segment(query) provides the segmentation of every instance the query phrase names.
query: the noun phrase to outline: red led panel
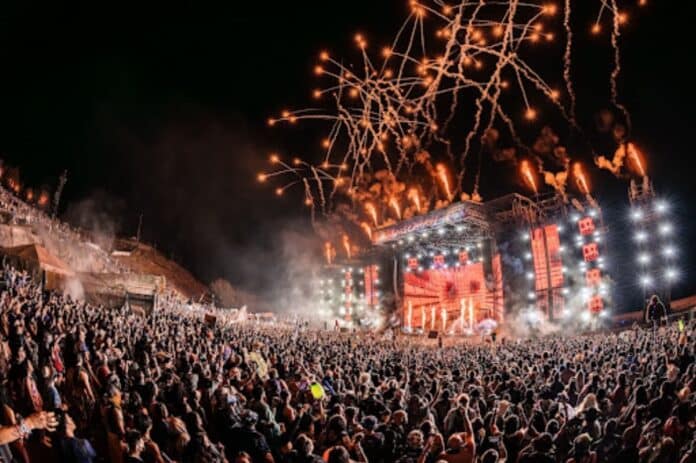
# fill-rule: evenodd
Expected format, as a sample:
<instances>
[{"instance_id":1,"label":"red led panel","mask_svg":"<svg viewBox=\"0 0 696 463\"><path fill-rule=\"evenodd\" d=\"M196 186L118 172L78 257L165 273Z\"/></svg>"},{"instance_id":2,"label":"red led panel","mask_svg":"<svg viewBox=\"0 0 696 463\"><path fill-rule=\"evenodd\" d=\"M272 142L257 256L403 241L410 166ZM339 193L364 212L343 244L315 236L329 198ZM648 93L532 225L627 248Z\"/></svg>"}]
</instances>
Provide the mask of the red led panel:
<instances>
[{"instance_id":1,"label":"red led panel","mask_svg":"<svg viewBox=\"0 0 696 463\"><path fill-rule=\"evenodd\" d=\"M602 275L601 274L601 270L597 268L593 268L585 272L586 282L587 286L596 286L600 284Z\"/></svg>"},{"instance_id":2,"label":"red led panel","mask_svg":"<svg viewBox=\"0 0 696 463\"><path fill-rule=\"evenodd\" d=\"M583 254L583 257L586 262L592 262L596 260L599 256L599 251L597 243L591 243L583 246L582 250Z\"/></svg>"},{"instance_id":3,"label":"red led panel","mask_svg":"<svg viewBox=\"0 0 696 463\"><path fill-rule=\"evenodd\" d=\"M585 217L578 221L578 227L580 234L584 236L592 234L595 230L595 226L594 221L591 217Z\"/></svg>"},{"instance_id":4,"label":"red led panel","mask_svg":"<svg viewBox=\"0 0 696 463\"><path fill-rule=\"evenodd\" d=\"M589 300L588 305L588 309L589 309L591 313L596 314L600 313L604 308L604 305L603 300L601 296L594 296Z\"/></svg>"},{"instance_id":5,"label":"red led panel","mask_svg":"<svg viewBox=\"0 0 696 463\"><path fill-rule=\"evenodd\" d=\"M531 234L531 244L535 276L535 290L540 291L563 286L564 278L562 268L562 262L560 250L561 245L560 238L557 225L553 224L534 229Z\"/></svg>"}]
</instances>

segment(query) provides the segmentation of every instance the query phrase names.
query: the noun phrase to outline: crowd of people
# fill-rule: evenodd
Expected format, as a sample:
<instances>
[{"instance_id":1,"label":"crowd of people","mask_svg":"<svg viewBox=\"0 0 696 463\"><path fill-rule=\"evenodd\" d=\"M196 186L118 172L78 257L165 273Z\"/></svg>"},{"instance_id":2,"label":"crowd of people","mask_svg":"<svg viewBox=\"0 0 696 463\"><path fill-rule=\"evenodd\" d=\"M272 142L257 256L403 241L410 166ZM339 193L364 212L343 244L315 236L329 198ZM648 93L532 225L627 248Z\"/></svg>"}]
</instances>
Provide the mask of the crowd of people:
<instances>
[{"instance_id":1,"label":"crowd of people","mask_svg":"<svg viewBox=\"0 0 696 463\"><path fill-rule=\"evenodd\" d=\"M87 232L55 218L44 211L27 203L7 189L0 185L0 210L8 224L26 226L34 234L41 237L41 240L49 250L67 263L73 270L81 272L110 273L125 273L129 270L115 259L97 244L91 241L91 237Z\"/></svg>"},{"instance_id":2,"label":"crowd of people","mask_svg":"<svg viewBox=\"0 0 696 463\"><path fill-rule=\"evenodd\" d=\"M368 463L623 462L696 462L695 407L694 324L690 323L619 332L471 345L416 344L405 339L323 331L301 326L214 323L200 312L164 304L151 314L93 305L44 290L25 273L5 267L0 280L0 463L70 462L315 463Z\"/></svg>"}]
</instances>

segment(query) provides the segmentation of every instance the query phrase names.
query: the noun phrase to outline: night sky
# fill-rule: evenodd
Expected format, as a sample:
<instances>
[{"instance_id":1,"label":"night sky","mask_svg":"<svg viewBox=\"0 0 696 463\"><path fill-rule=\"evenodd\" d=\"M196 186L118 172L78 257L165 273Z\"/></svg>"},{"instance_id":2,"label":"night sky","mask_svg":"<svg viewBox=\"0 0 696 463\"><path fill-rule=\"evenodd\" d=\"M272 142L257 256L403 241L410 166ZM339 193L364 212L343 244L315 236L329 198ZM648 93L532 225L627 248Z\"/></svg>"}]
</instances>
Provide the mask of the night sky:
<instances>
[{"instance_id":1,"label":"night sky","mask_svg":"<svg viewBox=\"0 0 696 463\"><path fill-rule=\"evenodd\" d=\"M285 108L311 105L311 90L318 86L311 72L318 52L325 48L358 62L351 41L356 30L366 34L370 43L380 47L396 31L407 11L407 1L359 1L343 2L229 2L224 6L212 6L197 2L106 2L67 6L34 2L3 2L0 11L0 156L8 164L20 167L23 184L54 188L63 169L70 171L61 214L72 221L80 221L85 210L92 211L102 225L124 235L134 235L141 212L144 218L143 238L184 264L206 283L220 276L250 290L268 290L275 282L266 270L283 258L286 247L279 244L307 234L309 218L299 196L274 197L274 186L257 184L255 175L266 166L269 151L305 148L307 153L318 152L319 132L266 128L265 119ZM633 115L634 139L648 156L648 169L659 193L671 201L678 230L682 281L674 295L692 294L696 286L689 281L695 273L696 246L690 238L696 231L693 173L691 75L685 70L693 43L687 14L679 14L673 2L653 1L646 9L631 7L630 23L622 37L624 58L619 93ZM608 105L608 37L578 37L575 75L581 100L581 124L591 126L594 113ZM589 174L614 236L627 236L627 184L593 168ZM626 271L630 266L614 266L615 277L628 305L635 303L635 273ZM483 170L482 195L495 190L493 166ZM557 55L551 53L538 65L558 67ZM573 158L591 161L590 152L576 152ZM591 12L579 11L579 22L587 14L587 31ZM582 0L583 7L596 2Z\"/></svg>"}]
</instances>

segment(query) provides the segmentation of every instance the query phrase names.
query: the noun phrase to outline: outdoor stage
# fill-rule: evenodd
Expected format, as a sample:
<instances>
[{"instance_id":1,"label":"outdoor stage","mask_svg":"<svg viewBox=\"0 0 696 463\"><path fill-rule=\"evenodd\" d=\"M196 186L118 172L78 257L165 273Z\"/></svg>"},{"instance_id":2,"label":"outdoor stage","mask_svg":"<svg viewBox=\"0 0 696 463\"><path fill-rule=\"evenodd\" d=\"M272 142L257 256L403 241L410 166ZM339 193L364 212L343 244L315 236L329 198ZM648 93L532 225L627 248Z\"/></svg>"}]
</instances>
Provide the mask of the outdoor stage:
<instances>
[{"instance_id":1,"label":"outdoor stage","mask_svg":"<svg viewBox=\"0 0 696 463\"><path fill-rule=\"evenodd\" d=\"M562 320L583 319L600 315L607 304L609 292L601 248L603 229L600 211L596 204L567 203L557 196L534 200L518 194L512 194L487 202L464 201L378 229L374 233L371 247L354 260L334 269L337 277L323 280L325 302L333 301L338 315L346 322L358 323L377 310L394 310L403 332L425 334L433 332L450 335L470 335L488 331L505 323L507 314L526 314L528 319ZM328 298L329 291L341 296ZM341 283L334 288L330 286L334 280Z\"/></svg>"}]
</instances>

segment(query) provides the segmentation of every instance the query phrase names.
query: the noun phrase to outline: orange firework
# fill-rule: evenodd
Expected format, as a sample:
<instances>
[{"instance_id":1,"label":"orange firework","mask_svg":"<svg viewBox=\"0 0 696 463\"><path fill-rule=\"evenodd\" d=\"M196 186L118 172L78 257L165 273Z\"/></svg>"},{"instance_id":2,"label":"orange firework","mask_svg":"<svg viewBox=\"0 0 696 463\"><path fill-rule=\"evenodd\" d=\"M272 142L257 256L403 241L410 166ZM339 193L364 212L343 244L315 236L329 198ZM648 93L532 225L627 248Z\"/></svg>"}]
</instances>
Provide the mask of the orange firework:
<instances>
[{"instance_id":1,"label":"orange firework","mask_svg":"<svg viewBox=\"0 0 696 463\"><path fill-rule=\"evenodd\" d=\"M360 225L363 230L366 234L371 241L372 239L372 230L368 223L366 222L361 222Z\"/></svg>"},{"instance_id":2,"label":"orange firework","mask_svg":"<svg viewBox=\"0 0 696 463\"><path fill-rule=\"evenodd\" d=\"M378 225L378 221L377 212L375 207L373 203L366 203L365 205L365 209L367 213L372 219L375 227L379 226Z\"/></svg>"},{"instance_id":3,"label":"orange firework","mask_svg":"<svg viewBox=\"0 0 696 463\"><path fill-rule=\"evenodd\" d=\"M523 160L520 165L521 173L524 180L527 184L533 191L536 195L538 192L537 183L533 172L528 160Z\"/></svg>"},{"instance_id":4,"label":"orange firework","mask_svg":"<svg viewBox=\"0 0 696 463\"><path fill-rule=\"evenodd\" d=\"M331 243L327 241L324 245L324 253L326 260L327 264L331 264L332 262L334 253L332 244Z\"/></svg>"},{"instance_id":5,"label":"orange firework","mask_svg":"<svg viewBox=\"0 0 696 463\"><path fill-rule=\"evenodd\" d=\"M451 201L452 197L451 189L449 183L449 178L448 173L446 167L442 164L438 164L436 167L436 171L438 178L442 184L442 187L446 195L448 200Z\"/></svg>"},{"instance_id":6,"label":"orange firework","mask_svg":"<svg viewBox=\"0 0 696 463\"><path fill-rule=\"evenodd\" d=\"M573 166L573 174L575 178L577 186L583 194L588 195L590 192L589 184L586 176L582 169L582 163L576 162Z\"/></svg>"},{"instance_id":7,"label":"orange firework","mask_svg":"<svg viewBox=\"0 0 696 463\"><path fill-rule=\"evenodd\" d=\"M347 234L343 234L342 239L342 243L344 248L346 252L347 259L351 259L351 246L349 238Z\"/></svg>"},{"instance_id":8,"label":"orange firework","mask_svg":"<svg viewBox=\"0 0 696 463\"><path fill-rule=\"evenodd\" d=\"M397 197L396 196L392 196L389 201L389 205L394 211L397 216L398 219L401 219L402 215L400 205Z\"/></svg>"},{"instance_id":9,"label":"orange firework","mask_svg":"<svg viewBox=\"0 0 696 463\"><path fill-rule=\"evenodd\" d=\"M49 196L47 192L43 190L40 194L38 201L38 205L41 207L45 207L48 204L49 200Z\"/></svg>"},{"instance_id":10,"label":"orange firework","mask_svg":"<svg viewBox=\"0 0 696 463\"><path fill-rule=\"evenodd\" d=\"M408 190L407 197L412 202L418 213L422 213L421 200L420 195L417 188L414 187Z\"/></svg>"},{"instance_id":11,"label":"orange firework","mask_svg":"<svg viewBox=\"0 0 696 463\"><path fill-rule=\"evenodd\" d=\"M630 159L635 168L637 173L642 177L646 175L644 164L642 160L642 154L633 143L629 142L626 145L626 152L628 159Z\"/></svg>"}]
</instances>

